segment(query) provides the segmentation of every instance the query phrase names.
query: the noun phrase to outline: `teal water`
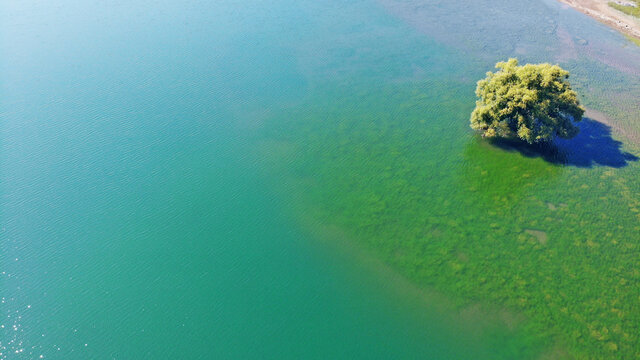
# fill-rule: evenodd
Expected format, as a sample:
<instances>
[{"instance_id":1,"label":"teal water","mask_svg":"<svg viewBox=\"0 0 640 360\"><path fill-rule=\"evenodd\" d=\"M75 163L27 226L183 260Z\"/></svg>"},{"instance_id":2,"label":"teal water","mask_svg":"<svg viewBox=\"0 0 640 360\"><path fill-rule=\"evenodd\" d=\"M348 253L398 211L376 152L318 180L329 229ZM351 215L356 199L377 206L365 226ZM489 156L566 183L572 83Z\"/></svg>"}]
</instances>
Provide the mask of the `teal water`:
<instances>
[{"instance_id":1,"label":"teal water","mask_svg":"<svg viewBox=\"0 0 640 360\"><path fill-rule=\"evenodd\" d=\"M365 358L493 359L580 356L630 358L638 353L638 268L640 188L638 160L640 51L608 28L552 2L499 1L457 5L447 1L250 1L242 2L66 2L2 4L0 77L1 159L1 358ZM550 158L497 147L476 138L468 128L475 81L498 60L517 55L524 61L553 61L569 68L586 105L609 116L610 126L586 120L581 139L559 144L561 155Z\"/></svg>"}]
</instances>

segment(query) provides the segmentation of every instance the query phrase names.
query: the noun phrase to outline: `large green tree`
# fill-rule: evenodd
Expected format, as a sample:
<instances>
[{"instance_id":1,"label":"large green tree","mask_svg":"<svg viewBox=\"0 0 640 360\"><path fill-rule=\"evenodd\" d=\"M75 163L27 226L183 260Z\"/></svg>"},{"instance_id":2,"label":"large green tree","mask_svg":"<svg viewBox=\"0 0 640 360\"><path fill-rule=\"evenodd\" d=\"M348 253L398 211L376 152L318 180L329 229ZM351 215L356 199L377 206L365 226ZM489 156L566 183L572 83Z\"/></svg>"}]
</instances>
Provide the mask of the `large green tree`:
<instances>
[{"instance_id":1,"label":"large green tree","mask_svg":"<svg viewBox=\"0 0 640 360\"><path fill-rule=\"evenodd\" d=\"M517 59L512 58L505 62L496 63L497 72L488 72L487 77L477 83L476 95L479 99L471 116L471 127L482 132L485 137L519 138L529 143L551 142L555 136L563 138L570 138L576 135L579 130L573 123L581 120L585 109L580 105L577 95L568 82L569 72L556 65L545 64L527 64L519 67Z\"/></svg>"}]
</instances>

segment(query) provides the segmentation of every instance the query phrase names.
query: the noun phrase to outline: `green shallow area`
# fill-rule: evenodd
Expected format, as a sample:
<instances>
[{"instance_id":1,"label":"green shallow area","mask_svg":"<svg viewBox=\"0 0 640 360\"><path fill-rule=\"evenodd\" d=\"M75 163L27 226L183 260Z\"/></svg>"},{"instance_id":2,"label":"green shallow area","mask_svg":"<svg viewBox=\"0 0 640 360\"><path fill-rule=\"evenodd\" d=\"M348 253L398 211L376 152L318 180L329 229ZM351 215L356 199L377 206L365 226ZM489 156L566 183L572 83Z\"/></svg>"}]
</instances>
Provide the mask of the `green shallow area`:
<instances>
[{"instance_id":1,"label":"green shallow area","mask_svg":"<svg viewBox=\"0 0 640 360\"><path fill-rule=\"evenodd\" d=\"M363 84L361 93L352 88L318 87L308 103L282 114L264 131L265 153L273 155L272 168L285 175L286 191L302 194L298 211L326 226L337 227L350 239L420 286L446 295L456 308L463 309L476 304L487 311L503 308L514 313L514 322L526 332L536 347L549 349L551 356L586 358L637 358L640 328L638 251L640 244L640 169L636 156L628 152L601 127L591 128L592 120L585 119L581 136L559 145L560 157L492 144L468 130L468 117L474 101L468 84L447 83L436 80L432 82L374 87Z\"/></svg>"},{"instance_id":2,"label":"green shallow area","mask_svg":"<svg viewBox=\"0 0 640 360\"><path fill-rule=\"evenodd\" d=\"M513 3L508 2L467 4L391 0L380 2L399 21L380 31L381 23L363 25L353 30L346 21L333 20L332 32L344 34L334 42L314 48L317 54L329 54L321 66L301 56L299 64L311 87L304 98L271 115L261 130L262 152L284 197L294 199L293 212L304 223L312 222L316 228L340 229L346 242L359 247L429 293L440 294L460 315L472 309L524 335L517 358L634 358L640 356L640 256L640 144L638 51L621 37L580 13L563 11L555 2ZM469 116L475 104L475 82L498 61L515 55L523 62L557 62L572 73L570 80L589 111L576 138L543 149L483 140L469 129ZM497 7L504 11L497 17L488 13ZM369 33L382 34L371 40Z\"/></svg>"}]
</instances>

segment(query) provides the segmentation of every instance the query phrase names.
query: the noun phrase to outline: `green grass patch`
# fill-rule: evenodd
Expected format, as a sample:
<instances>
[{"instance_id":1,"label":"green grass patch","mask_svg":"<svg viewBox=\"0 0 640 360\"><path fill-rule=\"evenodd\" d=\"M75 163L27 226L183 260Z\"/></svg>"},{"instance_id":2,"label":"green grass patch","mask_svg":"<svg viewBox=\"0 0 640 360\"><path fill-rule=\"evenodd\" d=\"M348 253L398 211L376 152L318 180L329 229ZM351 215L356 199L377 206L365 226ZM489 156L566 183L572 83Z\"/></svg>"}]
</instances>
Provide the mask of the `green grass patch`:
<instances>
[{"instance_id":1,"label":"green grass patch","mask_svg":"<svg viewBox=\"0 0 640 360\"><path fill-rule=\"evenodd\" d=\"M635 2L637 6L623 5L613 2L608 2L609 6L626 14L634 16L640 18L640 1L634 0L627 0L629 1L633 1Z\"/></svg>"}]
</instances>

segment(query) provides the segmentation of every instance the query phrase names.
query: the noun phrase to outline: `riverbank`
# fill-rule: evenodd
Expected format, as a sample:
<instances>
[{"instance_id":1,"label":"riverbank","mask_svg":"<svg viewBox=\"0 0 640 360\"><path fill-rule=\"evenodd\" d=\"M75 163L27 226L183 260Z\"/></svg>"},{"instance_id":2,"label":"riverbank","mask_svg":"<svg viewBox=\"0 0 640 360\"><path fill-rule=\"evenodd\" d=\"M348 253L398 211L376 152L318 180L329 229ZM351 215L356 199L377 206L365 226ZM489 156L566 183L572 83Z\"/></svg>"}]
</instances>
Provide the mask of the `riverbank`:
<instances>
[{"instance_id":1,"label":"riverbank","mask_svg":"<svg viewBox=\"0 0 640 360\"><path fill-rule=\"evenodd\" d=\"M599 21L633 38L640 46L640 20L635 18L631 15L625 14L613 8L608 5L609 0L557 0L563 3L574 8L579 11L594 18Z\"/></svg>"}]
</instances>

